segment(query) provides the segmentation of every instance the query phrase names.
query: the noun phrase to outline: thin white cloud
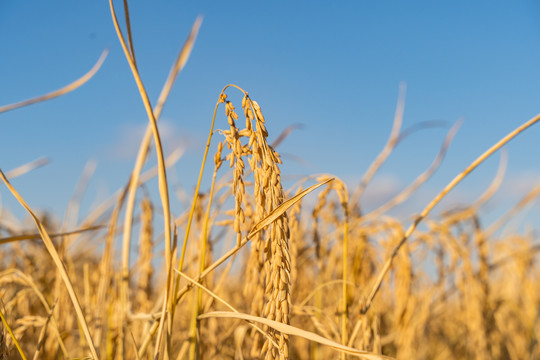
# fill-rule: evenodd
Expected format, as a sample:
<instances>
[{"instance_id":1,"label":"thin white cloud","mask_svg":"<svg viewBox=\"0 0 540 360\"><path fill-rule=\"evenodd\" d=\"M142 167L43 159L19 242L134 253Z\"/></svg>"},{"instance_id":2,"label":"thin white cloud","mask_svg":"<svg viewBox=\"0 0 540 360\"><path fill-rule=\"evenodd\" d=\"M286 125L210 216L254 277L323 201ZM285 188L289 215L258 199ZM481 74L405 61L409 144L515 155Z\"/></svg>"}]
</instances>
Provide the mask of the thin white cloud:
<instances>
[{"instance_id":1,"label":"thin white cloud","mask_svg":"<svg viewBox=\"0 0 540 360\"><path fill-rule=\"evenodd\" d=\"M540 173L531 171L508 174L501 187L500 193L503 195L505 200L510 200L515 199L516 201L524 196L536 186L540 184Z\"/></svg>"},{"instance_id":2,"label":"thin white cloud","mask_svg":"<svg viewBox=\"0 0 540 360\"><path fill-rule=\"evenodd\" d=\"M114 144L107 145L107 156L117 159L131 159L135 157L139 150L140 144L146 131L147 123L141 123L135 124L129 123L125 123L118 126L118 132ZM162 144L164 148L165 155L169 154L182 145L185 148L193 147L200 142L194 137L182 132L175 122L167 119L162 119L158 125Z\"/></svg>"},{"instance_id":3,"label":"thin white cloud","mask_svg":"<svg viewBox=\"0 0 540 360\"><path fill-rule=\"evenodd\" d=\"M366 189L362 199L362 201L365 207L370 208L377 207L393 198L405 185L395 174L383 174L375 177ZM354 191L355 187L350 189ZM358 186L357 182L354 187Z\"/></svg>"}]
</instances>

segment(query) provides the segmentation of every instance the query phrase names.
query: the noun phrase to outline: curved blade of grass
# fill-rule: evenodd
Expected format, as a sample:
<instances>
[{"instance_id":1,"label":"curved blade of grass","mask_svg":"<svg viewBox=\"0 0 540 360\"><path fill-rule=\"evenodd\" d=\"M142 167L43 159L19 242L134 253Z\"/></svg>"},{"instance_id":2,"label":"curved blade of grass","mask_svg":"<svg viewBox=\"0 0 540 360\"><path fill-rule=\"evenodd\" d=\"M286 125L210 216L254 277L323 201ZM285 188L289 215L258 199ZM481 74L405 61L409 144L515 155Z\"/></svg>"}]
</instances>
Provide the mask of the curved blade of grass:
<instances>
[{"instance_id":1,"label":"curved blade of grass","mask_svg":"<svg viewBox=\"0 0 540 360\"><path fill-rule=\"evenodd\" d=\"M487 236L491 237L498 230L507 222L511 219L520 211L524 208L539 196L540 196L540 183L532 189L524 196L514 206L495 221L485 230Z\"/></svg>"},{"instance_id":2,"label":"curved blade of grass","mask_svg":"<svg viewBox=\"0 0 540 360\"><path fill-rule=\"evenodd\" d=\"M247 236L248 240L252 238L254 235L273 222L286 211L295 204L303 197L317 188L330 182L334 180L334 178L329 178L325 180L306 189L300 193L289 199L277 207L269 214L263 219L254 226Z\"/></svg>"},{"instance_id":3,"label":"curved blade of grass","mask_svg":"<svg viewBox=\"0 0 540 360\"><path fill-rule=\"evenodd\" d=\"M471 206L471 208L478 209L492 197L497 192L501 185L503 181L506 172L508 161L508 152L504 147L500 153L500 159L499 166L497 172L495 176L490 184L482 194Z\"/></svg>"},{"instance_id":4,"label":"curved blade of grass","mask_svg":"<svg viewBox=\"0 0 540 360\"><path fill-rule=\"evenodd\" d=\"M400 132L397 142L398 144L406 138L416 132L420 130L434 128L445 128L449 125L447 121L439 120L426 120L428 121L423 121L416 123L412 125Z\"/></svg>"},{"instance_id":5,"label":"curved blade of grass","mask_svg":"<svg viewBox=\"0 0 540 360\"><path fill-rule=\"evenodd\" d=\"M369 352L359 350L346 346L325 338L315 333L304 330L296 327L272 320L247 314L221 311L217 311L199 315L199 319L212 318L231 318L240 319L248 321L258 322L274 329L275 330L285 334L301 337L307 340L319 343L330 347L340 352L370 360L393 359L393 358Z\"/></svg>"},{"instance_id":6,"label":"curved blade of grass","mask_svg":"<svg viewBox=\"0 0 540 360\"><path fill-rule=\"evenodd\" d=\"M0 107L0 113L6 112L12 110L40 102L52 99L60 96L70 92L76 89L81 86L93 77L97 72L103 63L108 53L108 49L105 49L102 53L95 65L91 69L91 70L81 77L68 85L62 88L44 95L12 104L6 105Z\"/></svg>"},{"instance_id":7,"label":"curved blade of grass","mask_svg":"<svg viewBox=\"0 0 540 360\"><path fill-rule=\"evenodd\" d=\"M289 126L284 130L282 132L278 137L278 138L274 140L271 144L271 148L275 148L282 143L281 142L289 136L294 130L301 129L304 127L302 123L297 123Z\"/></svg>"},{"instance_id":8,"label":"curved blade of grass","mask_svg":"<svg viewBox=\"0 0 540 360\"><path fill-rule=\"evenodd\" d=\"M406 86L405 83L400 83L399 89L398 100L396 107L393 125L390 135L383 149L371 164L366 172L357 188L351 197L351 203L357 203L363 194L365 189L375 174L393 151L399 140L404 111L405 103Z\"/></svg>"},{"instance_id":9,"label":"curved blade of grass","mask_svg":"<svg viewBox=\"0 0 540 360\"><path fill-rule=\"evenodd\" d=\"M33 219L36 225L44 243L56 266L65 285L75 310L78 321L82 329L91 353L94 359L99 359L98 355L91 337L81 306L66 269L58 254L56 249L53 244L51 239L42 223L29 206L17 191L11 184L3 172L0 169L0 176L12 194L27 211Z\"/></svg>"},{"instance_id":10,"label":"curved blade of grass","mask_svg":"<svg viewBox=\"0 0 540 360\"><path fill-rule=\"evenodd\" d=\"M128 36L129 51L130 55L132 58L135 66L137 66L136 63L132 33L131 29L131 25L128 6L128 2L129 1L125 0L123 2L124 11L125 15L126 28Z\"/></svg>"},{"instance_id":11,"label":"curved blade of grass","mask_svg":"<svg viewBox=\"0 0 540 360\"><path fill-rule=\"evenodd\" d=\"M42 166L47 165L50 161L49 159L45 157L41 157L41 158L35 160L27 163L16 168L6 172L6 174L7 178L11 179L24 175L24 174Z\"/></svg>"}]
</instances>

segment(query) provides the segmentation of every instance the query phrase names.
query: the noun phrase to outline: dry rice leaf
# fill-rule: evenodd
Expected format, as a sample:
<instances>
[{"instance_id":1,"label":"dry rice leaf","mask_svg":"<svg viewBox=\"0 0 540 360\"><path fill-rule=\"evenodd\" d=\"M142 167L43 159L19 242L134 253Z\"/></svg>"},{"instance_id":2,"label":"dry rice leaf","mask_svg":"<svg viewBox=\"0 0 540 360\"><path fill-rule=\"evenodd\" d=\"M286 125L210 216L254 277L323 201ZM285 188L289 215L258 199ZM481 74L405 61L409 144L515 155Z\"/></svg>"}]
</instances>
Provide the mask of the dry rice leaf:
<instances>
[{"instance_id":1,"label":"dry rice leaf","mask_svg":"<svg viewBox=\"0 0 540 360\"><path fill-rule=\"evenodd\" d=\"M100 57L96 63L91 69L91 70L81 77L70 84L62 88L44 95L33 98L12 104L0 106L0 113L5 112L36 103L52 99L59 96L63 95L76 89L81 86L85 83L92 78L99 69L103 63L108 53L108 48L102 52Z\"/></svg>"},{"instance_id":2,"label":"dry rice leaf","mask_svg":"<svg viewBox=\"0 0 540 360\"><path fill-rule=\"evenodd\" d=\"M270 224L274 221L302 198L306 195L319 187L328 183L335 178L328 178L328 179L312 186L284 202L276 208L267 216L254 226L247 236L248 240L252 238L255 234L262 230L265 227Z\"/></svg>"},{"instance_id":3,"label":"dry rice leaf","mask_svg":"<svg viewBox=\"0 0 540 360\"><path fill-rule=\"evenodd\" d=\"M37 168L47 165L50 161L47 157L42 157L27 163L9 171L5 175L10 179L21 176Z\"/></svg>"},{"instance_id":4,"label":"dry rice leaf","mask_svg":"<svg viewBox=\"0 0 540 360\"><path fill-rule=\"evenodd\" d=\"M362 351L346 346L325 338L317 334L275 321L264 318L246 314L222 311L218 311L199 315L198 318L200 319L216 317L225 318L233 318L258 322L270 327L282 333L294 336L298 336L330 347L338 351L348 354L361 357L368 360L395 359L393 358L376 354L370 352Z\"/></svg>"}]
</instances>

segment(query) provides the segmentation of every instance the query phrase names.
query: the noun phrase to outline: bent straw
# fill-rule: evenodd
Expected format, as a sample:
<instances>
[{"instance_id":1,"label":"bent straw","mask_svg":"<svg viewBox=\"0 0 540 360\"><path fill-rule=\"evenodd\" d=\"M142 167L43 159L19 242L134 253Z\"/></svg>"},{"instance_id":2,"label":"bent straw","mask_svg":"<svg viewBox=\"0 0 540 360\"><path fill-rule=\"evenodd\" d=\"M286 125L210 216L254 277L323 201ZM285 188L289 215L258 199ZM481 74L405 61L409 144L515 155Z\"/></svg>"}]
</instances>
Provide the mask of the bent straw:
<instances>
[{"instance_id":1,"label":"bent straw","mask_svg":"<svg viewBox=\"0 0 540 360\"><path fill-rule=\"evenodd\" d=\"M379 217L394 207L400 204L410 197L411 194L415 191L432 176L439 167L442 162L451 143L458 130L462 123L463 122L458 120L448 132L446 137L436 157L428 169L421 174L407 187L401 192L389 201L378 208L365 215L360 218L360 221L365 222Z\"/></svg>"},{"instance_id":2,"label":"bent straw","mask_svg":"<svg viewBox=\"0 0 540 360\"><path fill-rule=\"evenodd\" d=\"M43 166L47 165L50 161L47 157L42 157L35 160L22 165L16 168L6 172L6 177L9 179L13 179L17 177L21 176L31 171Z\"/></svg>"},{"instance_id":3,"label":"bent straw","mask_svg":"<svg viewBox=\"0 0 540 360\"><path fill-rule=\"evenodd\" d=\"M400 138L400 131L402 123L404 111L405 103L406 87L405 83L400 83L399 89L398 100L396 107L393 125L389 138L383 149L372 163L366 172L357 188L351 197L351 203L357 203L359 200L368 184L381 166L392 152Z\"/></svg>"},{"instance_id":4,"label":"bent straw","mask_svg":"<svg viewBox=\"0 0 540 360\"><path fill-rule=\"evenodd\" d=\"M370 360L379 360L383 359L388 360L393 358L365 351L362 351L346 346L325 338L315 333L276 321L263 318L242 313L238 313L222 311L215 311L199 315L199 319L216 318L228 318L241 319L247 321L258 322L274 329L282 333L289 335L301 337L310 341L316 342L330 347L342 353L356 356Z\"/></svg>"}]
</instances>

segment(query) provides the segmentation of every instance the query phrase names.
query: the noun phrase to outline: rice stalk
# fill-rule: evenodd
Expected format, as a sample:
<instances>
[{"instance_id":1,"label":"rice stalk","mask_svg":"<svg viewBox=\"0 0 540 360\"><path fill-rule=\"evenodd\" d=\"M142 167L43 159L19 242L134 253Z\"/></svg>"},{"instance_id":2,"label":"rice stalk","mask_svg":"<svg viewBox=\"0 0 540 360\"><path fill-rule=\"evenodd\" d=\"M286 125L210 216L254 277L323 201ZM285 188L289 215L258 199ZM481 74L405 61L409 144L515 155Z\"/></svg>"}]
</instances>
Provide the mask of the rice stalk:
<instances>
[{"instance_id":1,"label":"rice stalk","mask_svg":"<svg viewBox=\"0 0 540 360\"><path fill-rule=\"evenodd\" d=\"M171 300L172 286L171 227L168 188L163 151L156 119L159 117L159 113L154 113L146 91L141 79L136 65L134 52L130 34L130 29L129 16L127 8L127 0L124 4L124 8L126 12L126 23L128 27L128 34L130 37L130 51L127 46L119 26L114 8L113 1L109 0L109 4L116 32L121 44L131 69L146 110L152 130L158 161L159 190L163 209L165 238L165 256L166 262L165 267L167 274L167 286L164 298L163 312L167 306L172 311ZM122 295L122 313L127 314L129 306L128 291L129 242L130 221L126 215L124 230L126 232L124 236L123 256ZM200 21L194 25L191 39L185 48L188 56L195 38ZM132 172L130 187L131 198L133 198L138 183L136 177ZM162 330L159 330L155 355L159 352L161 340ZM132 214L132 204L128 204L126 211L127 214ZM179 67L175 67L173 78L177 74ZM123 344L124 332L124 327L121 333L122 344ZM162 327L164 324L164 318L162 317L161 321ZM183 59L177 62L181 65ZM126 324L123 320L122 325ZM146 153L146 147L143 152ZM141 167L143 162L141 158Z\"/></svg>"},{"instance_id":2,"label":"rice stalk","mask_svg":"<svg viewBox=\"0 0 540 360\"><path fill-rule=\"evenodd\" d=\"M223 149L223 145L220 141L218 145L218 149L214 157L214 169L207 207L204 217L203 233L200 239L199 252L199 273L203 272L205 268L208 249L209 235L209 224L213 198L215 189L217 173L223 162L221 158L221 153ZM199 338L199 327L198 316L202 309L202 290L198 288L198 291L194 293L194 299L192 307L192 314L190 326L190 337L189 358L191 359L195 359L199 357L199 341L195 340Z\"/></svg>"},{"instance_id":3,"label":"rice stalk","mask_svg":"<svg viewBox=\"0 0 540 360\"><path fill-rule=\"evenodd\" d=\"M139 257L137 267L139 272L137 281L136 302L143 312L149 311L151 306L151 296L154 291L152 283L152 278L154 274L154 269L152 264L154 243L153 242L153 206L149 197L145 196L141 203L141 224L139 245Z\"/></svg>"}]
</instances>

